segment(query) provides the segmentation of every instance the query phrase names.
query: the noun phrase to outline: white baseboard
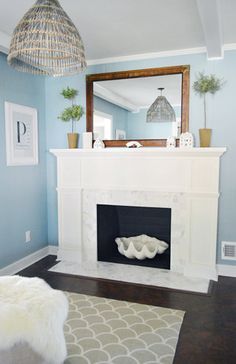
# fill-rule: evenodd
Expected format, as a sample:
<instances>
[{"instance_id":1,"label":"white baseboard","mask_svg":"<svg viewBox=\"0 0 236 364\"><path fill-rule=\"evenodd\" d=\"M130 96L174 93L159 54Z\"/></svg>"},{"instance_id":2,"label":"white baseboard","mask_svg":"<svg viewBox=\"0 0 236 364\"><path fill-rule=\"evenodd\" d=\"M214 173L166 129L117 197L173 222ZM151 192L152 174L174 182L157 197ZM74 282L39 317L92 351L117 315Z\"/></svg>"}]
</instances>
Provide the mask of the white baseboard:
<instances>
[{"instance_id":1,"label":"white baseboard","mask_svg":"<svg viewBox=\"0 0 236 364\"><path fill-rule=\"evenodd\" d=\"M58 246L49 245L48 248L48 255L57 255L58 253Z\"/></svg>"},{"instance_id":2,"label":"white baseboard","mask_svg":"<svg viewBox=\"0 0 236 364\"><path fill-rule=\"evenodd\" d=\"M46 246L46 247L39 250L15 262L1 269L0 270L0 276L9 275L13 275L22 270L35 263L41 259L49 255L57 255L57 250L59 249L55 246Z\"/></svg>"},{"instance_id":3,"label":"white baseboard","mask_svg":"<svg viewBox=\"0 0 236 364\"><path fill-rule=\"evenodd\" d=\"M235 277L236 277L236 265L228 265L218 264L217 267L218 275L222 276Z\"/></svg>"}]
</instances>

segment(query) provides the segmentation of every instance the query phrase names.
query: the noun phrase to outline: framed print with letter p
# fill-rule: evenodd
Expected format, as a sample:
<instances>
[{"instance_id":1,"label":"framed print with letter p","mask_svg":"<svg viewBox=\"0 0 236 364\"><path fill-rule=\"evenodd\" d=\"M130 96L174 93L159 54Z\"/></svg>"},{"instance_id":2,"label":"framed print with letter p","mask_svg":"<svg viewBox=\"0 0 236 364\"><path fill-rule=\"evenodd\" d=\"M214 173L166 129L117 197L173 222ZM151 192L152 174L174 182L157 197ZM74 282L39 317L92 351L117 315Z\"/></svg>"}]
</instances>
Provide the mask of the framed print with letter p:
<instances>
[{"instance_id":1,"label":"framed print with letter p","mask_svg":"<svg viewBox=\"0 0 236 364\"><path fill-rule=\"evenodd\" d=\"M24 106L12 103L5 102L5 120L6 138L6 142L7 166L34 165L38 164L38 137L37 114L37 110L34 108Z\"/></svg>"}]
</instances>

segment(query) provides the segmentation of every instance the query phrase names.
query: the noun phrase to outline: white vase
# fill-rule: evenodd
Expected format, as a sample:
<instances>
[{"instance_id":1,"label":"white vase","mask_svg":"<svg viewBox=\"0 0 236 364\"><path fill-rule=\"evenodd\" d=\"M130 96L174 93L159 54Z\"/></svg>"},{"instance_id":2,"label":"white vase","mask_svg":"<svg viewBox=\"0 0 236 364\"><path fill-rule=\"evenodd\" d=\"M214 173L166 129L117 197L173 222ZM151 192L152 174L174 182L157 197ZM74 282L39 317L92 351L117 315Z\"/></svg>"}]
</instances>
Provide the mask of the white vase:
<instances>
[{"instance_id":1,"label":"white vase","mask_svg":"<svg viewBox=\"0 0 236 364\"><path fill-rule=\"evenodd\" d=\"M175 148L176 146L176 138L174 136L170 136L169 138L168 136L166 143L166 147L172 149L170 148Z\"/></svg>"},{"instance_id":2,"label":"white vase","mask_svg":"<svg viewBox=\"0 0 236 364\"><path fill-rule=\"evenodd\" d=\"M92 132L84 132L82 138L83 149L91 149L92 147L92 138L93 140Z\"/></svg>"},{"instance_id":3,"label":"white vase","mask_svg":"<svg viewBox=\"0 0 236 364\"><path fill-rule=\"evenodd\" d=\"M93 149L101 149L105 148L105 144L104 143L101 139L97 138L94 143L93 147L95 148Z\"/></svg>"}]
</instances>

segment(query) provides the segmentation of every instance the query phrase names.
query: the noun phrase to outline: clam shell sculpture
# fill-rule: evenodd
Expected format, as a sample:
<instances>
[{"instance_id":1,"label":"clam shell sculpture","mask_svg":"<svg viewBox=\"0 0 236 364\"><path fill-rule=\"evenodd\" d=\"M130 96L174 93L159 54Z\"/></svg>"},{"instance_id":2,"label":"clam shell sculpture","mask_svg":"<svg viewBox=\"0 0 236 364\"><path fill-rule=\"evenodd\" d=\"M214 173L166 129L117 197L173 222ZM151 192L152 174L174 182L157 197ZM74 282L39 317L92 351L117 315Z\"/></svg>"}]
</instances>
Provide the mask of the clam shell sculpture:
<instances>
[{"instance_id":1,"label":"clam shell sculpture","mask_svg":"<svg viewBox=\"0 0 236 364\"><path fill-rule=\"evenodd\" d=\"M170 246L165 242L153 237L149 237L148 235L143 234L141 235L127 238L125 237L119 237L115 239L116 245L117 243L119 253L125 256L130 259L137 259L142 260L146 258L150 259L154 258L156 254L163 254L166 249Z\"/></svg>"}]
</instances>

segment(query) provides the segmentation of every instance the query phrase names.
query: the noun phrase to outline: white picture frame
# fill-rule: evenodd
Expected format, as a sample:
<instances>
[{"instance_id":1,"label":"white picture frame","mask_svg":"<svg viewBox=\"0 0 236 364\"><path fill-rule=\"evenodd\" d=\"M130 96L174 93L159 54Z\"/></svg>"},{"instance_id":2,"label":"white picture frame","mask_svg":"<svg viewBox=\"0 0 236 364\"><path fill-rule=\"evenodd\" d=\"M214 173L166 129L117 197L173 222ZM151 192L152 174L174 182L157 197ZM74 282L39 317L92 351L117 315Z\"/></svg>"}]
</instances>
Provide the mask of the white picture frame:
<instances>
[{"instance_id":1,"label":"white picture frame","mask_svg":"<svg viewBox=\"0 0 236 364\"><path fill-rule=\"evenodd\" d=\"M125 140L126 138L126 132L125 130L117 129L116 130L116 140Z\"/></svg>"},{"instance_id":2,"label":"white picture frame","mask_svg":"<svg viewBox=\"0 0 236 364\"><path fill-rule=\"evenodd\" d=\"M7 166L38 165L38 132L37 109L21 105L8 102L5 102L5 122L6 144L6 158Z\"/></svg>"}]
</instances>

